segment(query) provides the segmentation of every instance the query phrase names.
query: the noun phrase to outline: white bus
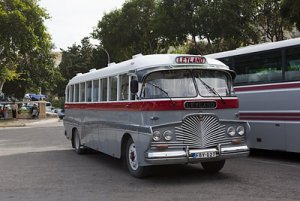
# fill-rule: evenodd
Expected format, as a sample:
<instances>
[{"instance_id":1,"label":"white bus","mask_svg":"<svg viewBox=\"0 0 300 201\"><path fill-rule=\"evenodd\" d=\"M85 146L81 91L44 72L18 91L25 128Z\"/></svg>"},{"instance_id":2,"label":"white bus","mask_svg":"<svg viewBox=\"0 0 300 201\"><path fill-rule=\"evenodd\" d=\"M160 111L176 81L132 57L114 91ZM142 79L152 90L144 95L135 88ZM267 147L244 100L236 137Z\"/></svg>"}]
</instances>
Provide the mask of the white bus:
<instances>
[{"instance_id":1,"label":"white bus","mask_svg":"<svg viewBox=\"0 0 300 201\"><path fill-rule=\"evenodd\" d=\"M240 110L239 115L241 120L248 120L251 126L251 133L248 138L250 148L271 150L275 150L300 153L300 38L296 38L283 41L255 45L224 52L208 55L207 56L211 58L215 58L230 66L237 74L234 85L237 95L240 99Z\"/></svg>"},{"instance_id":2,"label":"white bus","mask_svg":"<svg viewBox=\"0 0 300 201\"><path fill-rule=\"evenodd\" d=\"M111 64L105 68L97 70L93 69L84 74L79 74L70 80L66 88L66 95L64 125L66 138L70 140L76 152L80 154L84 152L87 147L104 153L114 157L124 159L131 175L141 177L147 174L151 165L201 163L205 171L218 172L224 165L225 159L229 158L247 156L249 152L245 137L250 128L247 122L238 120L236 116L238 109L238 100L233 91L232 83L235 73L222 63L216 60L194 55L176 55L162 54L160 55L136 55L130 60L115 64Z\"/></svg>"}]
</instances>

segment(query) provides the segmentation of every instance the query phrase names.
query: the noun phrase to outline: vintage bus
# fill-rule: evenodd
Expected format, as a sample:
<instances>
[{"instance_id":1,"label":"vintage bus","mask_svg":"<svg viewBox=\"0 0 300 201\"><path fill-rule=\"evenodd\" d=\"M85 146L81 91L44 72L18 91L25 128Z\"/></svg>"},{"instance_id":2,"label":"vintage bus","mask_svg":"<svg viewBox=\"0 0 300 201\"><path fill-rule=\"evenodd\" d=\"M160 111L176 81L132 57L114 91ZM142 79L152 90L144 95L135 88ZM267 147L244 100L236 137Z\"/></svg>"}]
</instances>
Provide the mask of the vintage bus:
<instances>
[{"instance_id":1,"label":"vintage bus","mask_svg":"<svg viewBox=\"0 0 300 201\"><path fill-rule=\"evenodd\" d=\"M284 151L300 153L300 38L296 38L283 41L255 45L224 52L208 55L207 56L211 58L215 58L230 66L237 74L234 85L236 93L240 100L240 109L239 116L241 120L249 121L251 128L251 133L248 137L249 147L259 149Z\"/></svg>"},{"instance_id":2,"label":"vintage bus","mask_svg":"<svg viewBox=\"0 0 300 201\"><path fill-rule=\"evenodd\" d=\"M237 119L239 100L234 94L232 82L236 74L225 65L219 61L196 55L174 55L170 54L144 55L139 54L127 61L116 64L114 63L102 69L91 69L88 73L78 74L70 80L66 88L66 95L64 125L66 138L71 140L73 148L80 154L84 152L87 147L124 160L130 174L136 177L143 177L148 173L151 165L201 163L204 169L209 172L218 172L224 165L226 159L237 157L247 156L249 152L245 136L250 129L248 123Z\"/></svg>"}]
</instances>

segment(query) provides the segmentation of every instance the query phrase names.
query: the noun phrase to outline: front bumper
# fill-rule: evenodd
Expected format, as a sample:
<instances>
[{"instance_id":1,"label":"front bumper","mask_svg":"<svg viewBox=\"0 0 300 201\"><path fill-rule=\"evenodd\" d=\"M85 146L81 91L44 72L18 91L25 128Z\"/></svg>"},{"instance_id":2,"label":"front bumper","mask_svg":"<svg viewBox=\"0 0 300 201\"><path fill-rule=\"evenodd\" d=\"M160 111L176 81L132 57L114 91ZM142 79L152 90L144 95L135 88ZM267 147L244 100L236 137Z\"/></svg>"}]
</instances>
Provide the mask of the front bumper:
<instances>
[{"instance_id":1,"label":"front bumper","mask_svg":"<svg viewBox=\"0 0 300 201\"><path fill-rule=\"evenodd\" d=\"M150 164L155 164L159 165L168 164L175 164L194 163L206 161L212 161L233 158L240 157L244 157L249 155L249 147L246 145L232 145L220 144L217 148L197 149L189 149L189 147L185 147L184 149L178 150L180 149L172 150L151 150L145 153L145 160Z\"/></svg>"}]
</instances>

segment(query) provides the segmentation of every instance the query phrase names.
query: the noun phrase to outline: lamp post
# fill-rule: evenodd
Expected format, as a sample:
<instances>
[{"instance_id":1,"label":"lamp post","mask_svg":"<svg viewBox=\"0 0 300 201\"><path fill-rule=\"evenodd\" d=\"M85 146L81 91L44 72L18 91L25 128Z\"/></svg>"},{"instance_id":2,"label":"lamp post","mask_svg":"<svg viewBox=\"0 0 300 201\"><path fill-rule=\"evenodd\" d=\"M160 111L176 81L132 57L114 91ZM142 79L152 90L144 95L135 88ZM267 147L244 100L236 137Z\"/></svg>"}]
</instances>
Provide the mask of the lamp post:
<instances>
[{"instance_id":1,"label":"lamp post","mask_svg":"<svg viewBox=\"0 0 300 201\"><path fill-rule=\"evenodd\" d=\"M107 55L107 61L108 59L107 66L108 66L110 62L110 56L106 49L102 47L99 46L97 47L103 50L104 50Z\"/></svg>"}]
</instances>

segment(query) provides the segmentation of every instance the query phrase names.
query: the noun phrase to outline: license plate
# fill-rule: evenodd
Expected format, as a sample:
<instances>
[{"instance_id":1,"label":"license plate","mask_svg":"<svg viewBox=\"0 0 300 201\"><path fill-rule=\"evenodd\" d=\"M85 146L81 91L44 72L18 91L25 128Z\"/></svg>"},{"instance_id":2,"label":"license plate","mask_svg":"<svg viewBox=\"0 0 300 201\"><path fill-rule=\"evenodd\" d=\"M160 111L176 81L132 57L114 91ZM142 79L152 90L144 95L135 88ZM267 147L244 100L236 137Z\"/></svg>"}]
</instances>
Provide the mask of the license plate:
<instances>
[{"instance_id":1,"label":"license plate","mask_svg":"<svg viewBox=\"0 0 300 201\"><path fill-rule=\"evenodd\" d=\"M199 153L192 153L192 157L195 158L211 158L216 157L216 152L201 152Z\"/></svg>"}]
</instances>

